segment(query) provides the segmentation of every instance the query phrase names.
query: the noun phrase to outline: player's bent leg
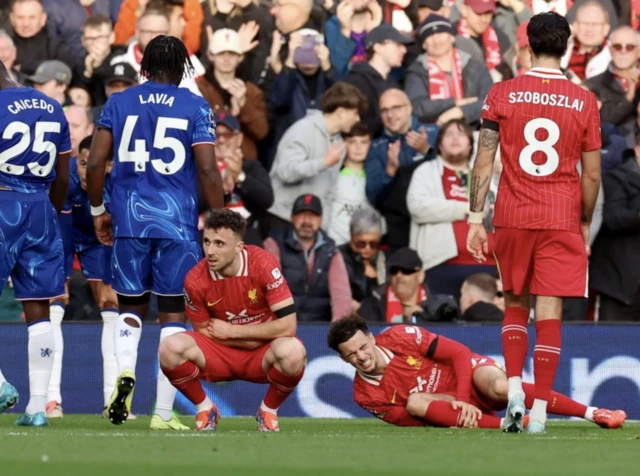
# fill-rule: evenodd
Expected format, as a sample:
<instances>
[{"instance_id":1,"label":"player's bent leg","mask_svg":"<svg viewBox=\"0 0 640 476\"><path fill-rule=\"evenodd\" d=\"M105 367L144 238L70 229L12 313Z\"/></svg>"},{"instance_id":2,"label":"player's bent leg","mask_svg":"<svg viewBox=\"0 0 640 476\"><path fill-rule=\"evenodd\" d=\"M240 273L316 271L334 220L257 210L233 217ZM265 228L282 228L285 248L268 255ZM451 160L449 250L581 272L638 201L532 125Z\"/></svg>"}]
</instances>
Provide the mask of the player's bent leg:
<instances>
[{"instance_id":1,"label":"player's bent leg","mask_svg":"<svg viewBox=\"0 0 640 476\"><path fill-rule=\"evenodd\" d=\"M434 399L434 396L426 393L414 393L409 396L405 407L408 413L414 417L422 420L430 426L441 427L459 427L462 409L453 407L453 399ZM499 429L502 423L500 418L490 415L482 415L481 419L477 421L477 427L487 429Z\"/></svg>"},{"instance_id":2,"label":"player's bent leg","mask_svg":"<svg viewBox=\"0 0 640 476\"><path fill-rule=\"evenodd\" d=\"M50 304L50 320L54 335L55 343L55 349L53 357L53 362L52 371L49 383L46 410L46 415L48 419L55 418L61 418L64 416L62 407L61 384L61 379L64 348L64 341L61 326L66 308L62 300L56 299Z\"/></svg>"},{"instance_id":3,"label":"player's bent leg","mask_svg":"<svg viewBox=\"0 0 640 476\"><path fill-rule=\"evenodd\" d=\"M196 419L196 431L215 431L220 417L220 412L210 399L206 396L200 380L206 361L205 355L198 345L194 337L187 333L179 333L168 337L160 342L159 353L159 358L161 370L175 388L181 391L196 407L197 414Z\"/></svg>"},{"instance_id":4,"label":"player's bent leg","mask_svg":"<svg viewBox=\"0 0 640 476\"><path fill-rule=\"evenodd\" d=\"M487 403L489 407L497 409L507 407L509 410L509 402L508 395L509 385L504 371L496 366L483 366L474 370L473 375L473 384L475 389L483 401ZM505 432L518 433L522 431L527 425L528 421L524 414L524 408L521 412L516 406L512 404L511 410L515 407L517 411L509 411L505 412L505 416L502 423L502 428ZM518 397L514 401L518 404Z\"/></svg>"},{"instance_id":5,"label":"player's bent leg","mask_svg":"<svg viewBox=\"0 0 640 476\"><path fill-rule=\"evenodd\" d=\"M24 414L14 423L19 426L48 426L48 421L45 415L47 392L53 364L53 356L55 349L55 340L52 327L49 318L49 300L24 300L23 306L28 327L28 343L29 377L30 399Z\"/></svg>"},{"instance_id":6,"label":"player's bent leg","mask_svg":"<svg viewBox=\"0 0 640 476\"><path fill-rule=\"evenodd\" d=\"M300 340L294 337L282 337L274 340L263 358L262 365L270 385L255 417L258 422L258 431L267 431L272 432L279 431L279 425L277 415L277 411L280 406L295 389L303 376L306 363L306 350Z\"/></svg>"},{"instance_id":7,"label":"player's bent leg","mask_svg":"<svg viewBox=\"0 0 640 476\"><path fill-rule=\"evenodd\" d=\"M561 332L562 298L550 296L537 296L535 313L536 319L536 344L534 350L534 372L535 388L534 399L531 410L531 423L527 432L543 432L546 421L547 407L560 358L561 346Z\"/></svg>"}]
</instances>

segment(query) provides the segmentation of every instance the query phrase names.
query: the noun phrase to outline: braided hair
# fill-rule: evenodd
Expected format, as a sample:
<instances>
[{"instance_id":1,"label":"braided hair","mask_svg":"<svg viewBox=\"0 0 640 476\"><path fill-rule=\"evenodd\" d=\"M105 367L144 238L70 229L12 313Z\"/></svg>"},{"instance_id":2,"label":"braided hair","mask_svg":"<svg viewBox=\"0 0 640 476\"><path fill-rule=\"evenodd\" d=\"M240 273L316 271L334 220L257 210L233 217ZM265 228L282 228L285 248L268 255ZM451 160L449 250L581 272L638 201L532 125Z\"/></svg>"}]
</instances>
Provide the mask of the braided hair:
<instances>
[{"instance_id":1,"label":"braided hair","mask_svg":"<svg viewBox=\"0 0 640 476\"><path fill-rule=\"evenodd\" d=\"M140 74L148 80L169 80L171 84L179 85L185 75L190 76L194 74L194 68L189 57L189 53L181 40L172 36L160 35L149 42L145 49L141 65Z\"/></svg>"}]
</instances>

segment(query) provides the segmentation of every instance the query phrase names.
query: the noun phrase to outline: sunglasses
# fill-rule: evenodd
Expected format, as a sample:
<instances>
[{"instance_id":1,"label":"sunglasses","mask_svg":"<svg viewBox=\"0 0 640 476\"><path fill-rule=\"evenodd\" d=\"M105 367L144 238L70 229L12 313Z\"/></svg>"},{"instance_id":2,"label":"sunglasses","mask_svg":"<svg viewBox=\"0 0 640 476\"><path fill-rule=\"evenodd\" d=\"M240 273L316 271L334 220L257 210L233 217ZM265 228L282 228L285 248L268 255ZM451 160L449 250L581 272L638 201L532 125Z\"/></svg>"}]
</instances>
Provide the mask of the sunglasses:
<instances>
[{"instance_id":1,"label":"sunglasses","mask_svg":"<svg viewBox=\"0 0 640 476\"><path fill-rule=\"evenodd\" d=\"M614 51L618 52L622 52L623 50L627 52L631 52L635 50L637 47L637 45L631 44L612 44L611 46Z\"/></svg>"},{"instance_id":2,"label":"sunglasses","mask_svg":"<svg viewBox=\"0 0 640 476\"><path fill-rule=\"evenodd\" d=\"M496 293L496 297L501 298L505 297L504 296L504 295L503 291L497 291Z\"/></svg>"},{"instance_id":3,"label":"sunglasses","mask_svg":"<svg viewBox=\"0 0 640 476\"><path fill-rule=\"evenodd\" d=\"M378 249L380 242L379 240L357 240L353 243L355 248L362 250L368 247L371 249Z\"/></svg>"},{"instance_id":4,"label":"sunglasses","mask_svg":"<svg viewBox=\"0 0 640 476\"><path fill-rule=\"evenodd\" d=\"M393 277L395 274L400 273L407 276L416 273L415 269L396 267L392 267L391 269L390 267L390 273Z\"/></svg>"}]
</instances>

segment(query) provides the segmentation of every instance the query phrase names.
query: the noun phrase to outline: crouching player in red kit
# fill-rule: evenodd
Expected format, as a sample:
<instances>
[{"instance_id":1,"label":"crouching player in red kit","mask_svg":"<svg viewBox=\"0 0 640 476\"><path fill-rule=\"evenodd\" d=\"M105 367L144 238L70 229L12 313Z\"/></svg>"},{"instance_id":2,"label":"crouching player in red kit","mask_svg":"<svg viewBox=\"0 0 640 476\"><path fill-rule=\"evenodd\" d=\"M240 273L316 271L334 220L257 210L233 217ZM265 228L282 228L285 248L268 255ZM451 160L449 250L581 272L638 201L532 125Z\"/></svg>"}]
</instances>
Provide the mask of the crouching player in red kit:
<instances>
[{"instance_id":1,"label":"crouching player in red kit","mask_svg":"<svg viewBox=\"0 0 640 476\"><path fill-rule=\"evenodd\" d=\"M527 433L544 433L547 409L561 351L562 298L567 297L586 297L589 244L589 229L600 184L600 118L596 99L593 94L568 80L560 70L560 61L566 50L571 31L566 19L557 13L549 12L536 15L530 19L527 29L533 68L523 76L495 84L489 92L483 106L479 145L471 181L468 250L479 262L484 261L488 248L482 212L493 171L493 162L499 146L503 167L495 207L495 258L503 285L506 310L501 333L508 383L508 406L506 418L520 425L525 412L525 396L521 379L528 348L527 326L532 295L536 296L535 309L536 344L533 352L534 364L535 395ZM582 176L577 172L578 161L582 166Z\"/></svg>"},{"instance_id":2,"label":"crouching player in red kit","mask_svg":"<svg viewBox=\"0 0 640 476\"><path fill-rule=\"evenodd\" d=\"M277 409L294 390L303 375L306 361L306 351L301 341L296 338L296 317L292 295L275 259L267 252L257 246L245 246L242 241L247 223L241 215L228 209L218 209L210 212L204 223L203 247L205 258L190 271L185 280L186 313L195 331L176 334L162 341L159 350L160 365L165 375L197 408L196 430L215 430L220 416L218 408L205 394L200 379L213 382L240 380L270 385L257 413L258 431L279 431Z\"/></svg>"},{"instance_id":3,"label":"crouching player in red kit","mask_svg":"<svg viewBox=\"0 0 640 476\"><path fill-rule=\"evenodd\" d=\"M506 431L519 432L518 426L496 416L494 412L506 409L508 384L505 373L493 359L473 353L464 345L416 326L396 325L373 337L365 320L355 314L332 323L328 336L328 346L337 351L345 361L355 367L354 398L358 405L386 422L400 426L418 426L500 428ZM549 407L550 413L587 419L604 428L620 428L626 419L626 413L620 410L612 411L583 405L557 392L551 392ZM525 405L530 409L534 396L534 385L524 383Z\"/></svg>"}]
</instances>

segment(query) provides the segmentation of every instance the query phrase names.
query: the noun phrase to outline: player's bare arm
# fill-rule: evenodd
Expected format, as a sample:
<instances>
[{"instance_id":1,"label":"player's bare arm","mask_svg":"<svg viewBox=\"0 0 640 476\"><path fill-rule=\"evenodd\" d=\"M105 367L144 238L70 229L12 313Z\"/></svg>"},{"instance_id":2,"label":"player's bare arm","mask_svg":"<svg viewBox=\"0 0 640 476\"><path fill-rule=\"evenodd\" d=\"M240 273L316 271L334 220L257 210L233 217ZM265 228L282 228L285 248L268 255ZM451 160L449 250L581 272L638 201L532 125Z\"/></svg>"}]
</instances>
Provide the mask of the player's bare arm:
<instances>
[{"instance_id":1,"label":"player's bare arm","mask_svg":"<svg viewBox=\"0 0 640 476\"><path fill-rule=\"evenodd\" d=\"M471 351L468 347L456 341L447 338L443 336L437 336L430 345L425 356L427 358L437 362L447 362L453 365L457 380L456 399L461 402L468 402L470 398L472 384Z\"/></svg>"},{"instance_id":2,"label":"player's bare arm","mask_svg":"<svg viewBox=\"0 0 640 476\"><path fill-rule=\"evenodd\" d=\"M113 246L113 238L111 230L111 218L104 208L103 199L107 163L112 156L113 142L113 137L111 131L103 128L97 131L94 136L89 154L86 174L87 188L87 192L94 217L94 225L98 240L103 244L109 246Z\"/></svg>"},{"instance_id":3,"label":"player's bare arm","mask_svg":"<svg viewBox=\"0 0 640 476\"><path fill-rule=\"evenodd\" d=\"M297 321L294 309L293 298L288 298L269 307L278 319L263 323L247 326L233 325L219 319L213 319L209 321L209 332L212 338L222 341L221 343L226 344L230 341L271 341L283 337L291 337L295 336L297 327Z\"/></svg>"},{"instance_id":4,"label":"player's bare arm","mask_svg":"<svg viewBox=\"0 0 640 476\"><path fill-rule=\"evenodd\" d=\"M469 233L467 239L467 249L478 262L484 262L488 253L488 239L483 224L483 210L493 173L493 167L495 156L499 146L499 133L497 123L484 121L480 133L478 149L474 166L472 171L470 197Z\"/></svg>"},{"instance_id":5,"label":"player's bare arm","mask_svg":"<svg viewBox=\"0 0 640 476\"><path fill-rule=\"evenodd\" d=\"M69 184L69 163L71 152L67 153L59 154L56 164L56 176L50 187L49 196L52 203L57 212L60 213L63 207Z\"/></svg>"},{"instance_id":6,"label":"player's bare arm","mask_svg":"<svg viewBox=\"0 0 640 476\"><path fill-rule=\"evenodd\" d=\"M410 415L417 418L423 418L427 411L431 402L436 401L444 401L451 402L453 410L461 409L459 422L459 426L465 428L477 428L478 422L482 417L482 412L475 406L465 402L456 401L453 396L444 394L434 394L418 392L410 395L407 401L405 408Z\"/></svg>"},{"instance_id":7,"label":"player's bare arm","mask_svg":"<svg viewBox=\"0 0 640 476\"><path fill-rule=\"evenodd\" d=\"M193 146L194 155L198 173L198 178L203 188L206 202L209 209L224 208L224 195L222 179L219 170L216 159L215 148L214 144L204 143Z\"/></svg>"},{"instance_id":8,"label":"player's bare arm","mask_svg":"<svg viewBox=\"0 0 640 476\"><path fill-rule=\"evenodd\" d=\"M600 187L601 179L601 149L581 153L581 157L582 173L581 177L582 197L582 222L581 226L587 252L590 253L589 236L589 230L593 215Z\"/></svg>"}]
</instances>

